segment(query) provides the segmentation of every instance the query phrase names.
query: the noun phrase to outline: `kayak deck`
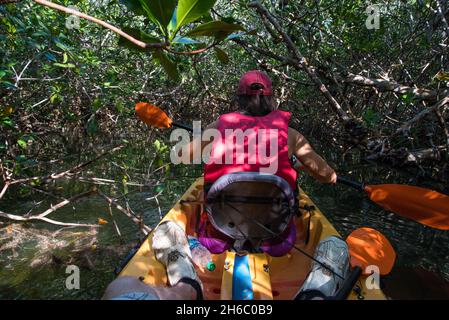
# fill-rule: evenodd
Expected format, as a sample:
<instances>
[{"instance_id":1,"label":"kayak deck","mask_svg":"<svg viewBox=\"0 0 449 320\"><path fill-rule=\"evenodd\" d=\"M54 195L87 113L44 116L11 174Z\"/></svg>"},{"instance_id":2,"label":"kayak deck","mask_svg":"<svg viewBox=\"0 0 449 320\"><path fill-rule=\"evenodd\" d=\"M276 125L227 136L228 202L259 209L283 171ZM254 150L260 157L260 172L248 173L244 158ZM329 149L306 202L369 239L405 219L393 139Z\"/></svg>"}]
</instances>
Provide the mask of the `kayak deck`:
<instances>
[{"instance_id":1,"label":"kayak deck","mask_svg":"<svg viewBox=\"0 0 449 320\"><path fill-rule=\"evenodd\" d=\"M310 270L311 260L299 251L292 249L290 253L282 257L273 257L263 254L250 254L249 259L250 267L254 268L251 273L253 277L267 277L255 266L263 264L263 269L269 273L268 280L262 279L271 283L271 288L267 288L262 285L254 291L254 300L262 299L291 300L298 291ZM339 235L337 231L306 194L300 189L300 206L314 206L314 210L302 212L302 216L296 220L297 234L295 245L312 256L319 241L332 235ZM118 276L128 276L143 277L145 283L156 286L167 286L167 280L165 267L155 259L152 249L152 233L144 241L139 249L122 270ZM203 206L197 202L203 200L203 177L196 180L161 221L170 220L175 221L185 229L187 235L196 236L195 227ZM214 300L231 299L229 283L226 279L226 274L228 270L229 260L233 253L227 252L212 256L216 267L215 271L202 270L197 268L198 275L203 283L205 298ZM362 276L358 282L363 298L373 300L386 299L381 289L368 289L365 283L366 278ZM311 214L309 240L306 244L306 237L310 214ZM348 299L359 299L353 291ZM192 203L184 203L188 200Z\"/></svg>"}]
</instances>

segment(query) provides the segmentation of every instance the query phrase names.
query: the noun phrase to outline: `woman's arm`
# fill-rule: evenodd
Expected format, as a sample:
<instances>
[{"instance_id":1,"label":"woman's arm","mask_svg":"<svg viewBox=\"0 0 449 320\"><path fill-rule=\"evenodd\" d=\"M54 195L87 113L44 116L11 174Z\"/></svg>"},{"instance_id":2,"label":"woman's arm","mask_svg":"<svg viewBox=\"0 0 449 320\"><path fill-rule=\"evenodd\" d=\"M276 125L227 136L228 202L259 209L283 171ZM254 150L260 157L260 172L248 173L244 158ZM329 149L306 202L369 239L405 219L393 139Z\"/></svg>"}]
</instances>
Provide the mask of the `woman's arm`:
<instances>
[{"instance_id":1,"label":"woman's arm","mask_svg":"<svg viewBox=\"0 0 449 320\"><path fill-rule=\"evenodd\" d=\"M304 136L294 129L289 128L288 134L288 138L289 150L291 150L291 154L295 155L299 161L299 163L293 167L296 169L301 169L305 171L313 177L320 182L325 183L336 183L337 179L337 175L335 171L326 163L326 161L315 152L310 144Z\"/></svg>"}]
</instances>

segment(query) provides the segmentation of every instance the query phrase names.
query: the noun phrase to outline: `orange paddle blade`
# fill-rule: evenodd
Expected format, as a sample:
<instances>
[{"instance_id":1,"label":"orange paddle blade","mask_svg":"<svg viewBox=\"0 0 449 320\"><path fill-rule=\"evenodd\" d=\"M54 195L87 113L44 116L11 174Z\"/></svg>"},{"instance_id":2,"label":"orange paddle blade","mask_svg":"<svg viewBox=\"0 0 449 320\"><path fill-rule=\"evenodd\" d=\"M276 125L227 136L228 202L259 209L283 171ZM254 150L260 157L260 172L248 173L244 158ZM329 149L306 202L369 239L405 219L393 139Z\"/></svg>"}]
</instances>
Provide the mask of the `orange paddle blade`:
<instances>
[{"instance_id":1,"label":"orange paddle blade","mask_svg":"<svg viewBox=\"0 0 449 320\"><path fill-rule=\"evenodd\" d=\"M353 267L357 266L361 267L363 274L370 274L367 269L368 266L375 266L379 268L380 275L387 275L392 269L396 258L396 254L388 239L383 234L376 230L367 227L354 230L348 237L346 241L348 245L351 259L351 264Z\"/></svg>"},{"instance_id":2,"label":"orange paddle blade","mask_svg":"<svg viewBox=\"0 0 449 320\"><path fill-rule=\"evenodd\" d=\"M407 218L412 219L422 224L441 230L449 230L449 196L427 189L412 186L393 184L386 184L382 185L369 185L365 187L365 191L369 194L371 200L383 207Z\"/></svg>"},{"instance_id":3,"label":"orange paddle blade","mask_svg":"<svg viewBox=\"0 0 449 320\"><path fill-rule=\"evenodd\" d=\"M162 128L170 128L173 121L167 115L164 111L157 107L148 103L142 102L138 102L135 107L136 112L139 118L148 125L153 127Z\"/></svg>"}]
</instances>

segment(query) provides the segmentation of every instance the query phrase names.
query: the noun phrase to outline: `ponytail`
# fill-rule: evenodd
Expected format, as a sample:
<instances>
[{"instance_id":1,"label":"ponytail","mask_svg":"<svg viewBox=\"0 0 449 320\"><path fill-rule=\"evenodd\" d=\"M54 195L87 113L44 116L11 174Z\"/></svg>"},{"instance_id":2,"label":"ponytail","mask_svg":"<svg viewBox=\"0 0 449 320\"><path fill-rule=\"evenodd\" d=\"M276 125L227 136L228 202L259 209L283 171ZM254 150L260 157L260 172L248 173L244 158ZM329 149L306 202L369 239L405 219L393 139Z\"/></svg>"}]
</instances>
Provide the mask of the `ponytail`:
<instances>
[{"instance_id":1,"label":"ponytail","mask_svg":"<svg viewBox=\"0 0 449 320\"><path fill-rule=\"evenodd\" d=\"M264 116L277 109L274 102L273 96L257 95L239 95L238 98L238 104L241 110L247 113L252 116Z\"/></svg>"}]
</instances>

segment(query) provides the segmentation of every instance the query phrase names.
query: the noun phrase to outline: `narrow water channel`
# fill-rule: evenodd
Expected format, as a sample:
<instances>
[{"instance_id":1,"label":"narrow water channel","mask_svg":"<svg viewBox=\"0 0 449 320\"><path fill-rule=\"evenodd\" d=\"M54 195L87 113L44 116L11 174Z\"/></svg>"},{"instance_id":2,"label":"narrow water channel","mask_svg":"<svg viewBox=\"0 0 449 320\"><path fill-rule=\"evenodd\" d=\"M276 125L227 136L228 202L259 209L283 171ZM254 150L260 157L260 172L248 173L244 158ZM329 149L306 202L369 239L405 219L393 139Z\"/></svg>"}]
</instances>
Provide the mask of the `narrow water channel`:
<instances>
[{"instance_id":1,"label":"narrow water channel","mask_svg":"<svg viewBox=\"0 0 449 320\"><path fill-rule=\"evenodd\" d=\"M4 220L0 220L0 299L99 299L108 283L115 278L114 270L130 249L142 239L137 226L119 211L112 207L112 214L120 233L119 237L106 202L97 195L84 199L73 205L69 205L51 214L59 220L69 222L97 223L99 218L109 221L98 229L80 228L63 228L43 223L14 223ZM302 175L300 184L344 237L358 227L367 226L377 229L388 237L397 253L398 258L393 272L383 280L384 291L391 299L449 299L449 233L428 228L385 211L373 204L362 194L342 186L322 185ZM201 172L201 167L175 167L164 179L162 183L156 183L152 186L142 187L128 185L125 190L116 191L124 186L112 188L108 185L96 185L100 190L112 196L126 192L129 205L134 212L141 214L146 224L152 227L157 223ZM21 201L3 200L0 209L12 213L23 213L32 209L35 213L45 210L57 200L33 193L16 196ZM390 174L387 169L364 166L350 170L330 157L336 167L354 177L361 177L376 183L406 179L402 176ZM50 187L60 190L60 196L68 197L89 189L91 185L76 179L59 181ZM68 290L65 285L67 275L66 266L70 264L77 264L81 270L80 290ZM92 168L91 175L96 176L105 172L104 163L101 168ZM160 192L157 201L152 197Z\"/></svg>"}]
</instances>

